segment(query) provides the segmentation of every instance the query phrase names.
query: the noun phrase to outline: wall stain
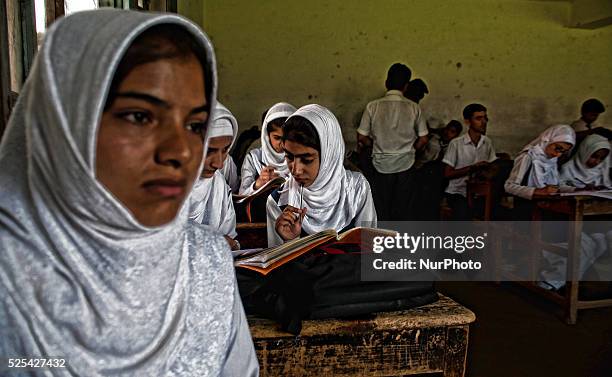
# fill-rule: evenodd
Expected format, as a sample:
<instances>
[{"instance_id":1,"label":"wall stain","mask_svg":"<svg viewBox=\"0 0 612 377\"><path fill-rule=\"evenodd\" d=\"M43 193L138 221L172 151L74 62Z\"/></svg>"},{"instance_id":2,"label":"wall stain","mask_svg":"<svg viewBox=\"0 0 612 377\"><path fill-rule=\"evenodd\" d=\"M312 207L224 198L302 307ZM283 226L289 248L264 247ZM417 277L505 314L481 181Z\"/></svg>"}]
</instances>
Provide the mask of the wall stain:
<instances>
[{"instance_id":1,"label":"wall stain","mask_svg":"<svg viewBox=\"0 0 612 377\"><path fill-rule=\"evenodd\" d=\"M462 67L462 63L461 62L457 62L456 65L457 69L460 69Z\"/></svg>"}]
</instances>

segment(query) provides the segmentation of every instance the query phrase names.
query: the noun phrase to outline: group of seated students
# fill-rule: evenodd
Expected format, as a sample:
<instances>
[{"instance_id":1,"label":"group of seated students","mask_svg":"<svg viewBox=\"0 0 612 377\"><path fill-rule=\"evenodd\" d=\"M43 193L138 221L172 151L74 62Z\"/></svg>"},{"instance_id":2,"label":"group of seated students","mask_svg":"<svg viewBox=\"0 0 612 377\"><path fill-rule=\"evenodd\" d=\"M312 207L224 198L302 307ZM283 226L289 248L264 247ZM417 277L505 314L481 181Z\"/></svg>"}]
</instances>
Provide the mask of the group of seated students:
<instances>
[{"instance_id":1,"label":"group of seated students","mask_svg":"<svg viewBox=\"0 0 612 377\"><path fill-rule=\"evenodd\" d=\"M266 112L261 129L261 147L249 151L241 168L240 189L237 194L250 194L272 179L283 176L285 183L270 195L266 206L268 243L272 246L329 228L342 231L360 224L376 225L377 215L368 180L359 172L346 170L344 166L345 146L340 125L331 111L319 105L306 105L299 109L287 103L277 103ZM556 125L547 129L523 148L516 158L511 172L504 185L506 193L527 200L544 198L558 193L582 189L610 189L610 143L608 139L587 129L576 153L561 166L557 160L569 154L576 143L576 131L569 125ZM492 140L486 135L488 121L487 110L483 105L474 103L464 107L463 118L468 127L467 132L461 136L462 126L457 120L450 121L440 132L430 132L427 142L416 152L415 165L417 170L426 171L428 164L434 162L443 167L438 172L447 180L439 180L447 203L451 207L453 220L470 220L470 214L467 202L467 182L470 174L486 168L498 158ZM232 159L228 152L236 138L237 121L226 108L219 104L219 111L213 120L205 169L202 178L195 187L191 208L192 218L225 234L233 249L237 247L235 227L236 223L232 205L232 192L228 182L238 179L228 175L225 179L219 170ZM581 122L589 126L604 109L598 100L588 100L583 106ZM425 200L425 192L418 202L434 207L434 211L438 211L440 196L433 202Z\"/></svg>"}]
</instances>

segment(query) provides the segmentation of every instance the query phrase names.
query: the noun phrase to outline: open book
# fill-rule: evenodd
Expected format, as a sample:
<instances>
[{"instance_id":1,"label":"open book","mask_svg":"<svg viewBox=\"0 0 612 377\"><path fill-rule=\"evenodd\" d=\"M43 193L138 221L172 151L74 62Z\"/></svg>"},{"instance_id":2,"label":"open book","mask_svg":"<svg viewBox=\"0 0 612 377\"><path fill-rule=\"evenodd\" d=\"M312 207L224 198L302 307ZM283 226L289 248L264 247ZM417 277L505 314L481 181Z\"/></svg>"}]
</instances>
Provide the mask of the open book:
<instances>
[{"instance_id":1,"label":"open book","mask_svg":"<svg viewBox=\"0 0 612 377\"><path fill-rule=\"evenodd\" d=\"M558 194L561 196L590 196L608 199L612 199L612 190L590 191L582 190L584 191L578 191L563 193Z\"/></svg>"},{"instance_id":2,"label":"open book","mask_svg":"<svg viewBox=\"0 0 612 377\"><path fill-rule=\"evenodd\" d=\"M280 186L285 183L286 179L282 177L277 177L267 182L259 188L253 192L247 195L232 195L233 200L235 204L241 204L245 202L249 201L258 196L262 194L267 193Z\"/></svg>"},{"instance_id":3,"label":"open book","mask_svg":"<svg viewBox=\"0 0 612 377\"><path fill-rule=\"evenodd\" d=\"M374 236L395 236L397 232L389 230L362 227L358 227L339 234L333 229L325 230L305 237L296 239L275 247L268 248L252 254L237 257L234 262L234 266L250 269L265 275L276 268L281 266L305 253L318 247L343 244L370 245Z\"/></svg>"}]
</instances>

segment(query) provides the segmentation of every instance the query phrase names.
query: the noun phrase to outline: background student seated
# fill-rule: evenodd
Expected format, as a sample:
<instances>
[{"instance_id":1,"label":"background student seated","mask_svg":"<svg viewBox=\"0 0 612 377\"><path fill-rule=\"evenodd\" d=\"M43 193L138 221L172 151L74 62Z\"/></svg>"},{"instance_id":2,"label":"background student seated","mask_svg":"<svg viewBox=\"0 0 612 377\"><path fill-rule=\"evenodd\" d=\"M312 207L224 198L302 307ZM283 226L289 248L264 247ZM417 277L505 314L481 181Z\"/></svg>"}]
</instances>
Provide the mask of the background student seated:
<instances>
[{"instance_id":1,"label":"background student seated","mask_svg":"<svg viewBox=\"0 0 612 377\"><path fill-rule=\"evenodd\" d=\"M575 133L571 127L566 125L557 125L549 128L544 131L535 139L524 147L520 153L515 159L513 168L504 186L506 192L524 199L544 198L562 191L574 191L572 187L560 185L557 163L558 158L564 154L569 153L575 142Z\"/></svg>"},{"instance_id":2,"label":"background student seated","mask_svg":"<svg viewBox=\"0 0 612 377\"><path fill-rule=\"evenodd\" d=\"M261 147L251 150L247 155L243 163L241 171L241 182L239 194L243 195L247 195L258 189L269 181L277 177L287 177L289 174L282 145L282 126L287 117L294 113L296 109L293 105L282 102L274 105L266 112L262 124L261 139Z\"/></svg>"},{"instance_id":3,"label":"background student seated","mask_svg":"<svg viewBox=\"0 0 612 377\"><path fill-rule=\"evenodd\" d=\"M208 148L201 177L195 184L190 200L190 218L200 224L206 225L224 235L232 250L239 249L239 244L235 239L237 235L236 228L236 217L230 188L221 172L227 157L228 153L236 138L238 126L235 118L227 108L218 102L213 112L213 117L208 134Z\"/></svg>"},{"instance_id":4,"label":"background student seated","mask_svg":"<svg viewBox=\"0 0 612 377\"><path fill-rule=\"evenodd\" d=\"M469 126L467 134L456 138L450 142L442 161L445 165L444 176L450 181L445 191L448 203L452 210L452 220L469 220L470 216L467 199L467 181L469 174L485 167L496 159L496 154L491 140L486 135L488 121L487 110L482 104L470 104L463 109L464 123Z\"/></svg>"},{"instance_id":5,"label":"background student seated","mask_svg":"<svg viewBox=\"0 0 612 377\"><path fill-rule=\"evenodd\" d=\"M329 110L322 106L313 104L298 109L283 125L283 143L287 162L291 175L286 183L268 197L267 212L268 242L271 247L304 235L332 228L339 232L358 226L376 227L377 217L368 182L361 173L345 170L343 163L345 146L338 120Z\"/></svg>"},{"instance_id":6,"label":"background student seated","mask_svg":"<svg viewBox=\"0 0 612 377\"><path fill-rule=\"evenodd\" d=\"M589 135L581 143L576 154L566 163L562 166L560 174L560 184L588 190L597 189L612 189L612 184L610 174L610 142L606 138L599 135Z\"/></svg>"}]
</instances>

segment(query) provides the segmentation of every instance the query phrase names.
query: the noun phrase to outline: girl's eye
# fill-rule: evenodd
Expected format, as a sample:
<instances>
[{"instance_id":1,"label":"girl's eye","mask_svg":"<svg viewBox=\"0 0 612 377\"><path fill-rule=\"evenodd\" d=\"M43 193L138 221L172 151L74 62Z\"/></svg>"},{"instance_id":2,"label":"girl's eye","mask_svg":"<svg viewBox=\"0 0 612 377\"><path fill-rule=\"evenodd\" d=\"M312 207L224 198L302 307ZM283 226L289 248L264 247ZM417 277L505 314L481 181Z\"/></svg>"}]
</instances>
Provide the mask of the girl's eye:
<instances>
[{"instance_id":1,"label":"girl's eye","mask_svg":"<svg viewBox=\"0 0 612 377\"><path fill-rule=\"evenodd\" d=\"M287 160L292 161L294 160L294 156L292 155L286 154L286 156Z\"/></svg>"},{"instance_id":2,"label":"girl's eye","mask_svg":"<svg viewBox=\"0 0 612 377\"><path fill-rule=\"evenodd\" d=\"M142 125L143 124L150 123L152 119L148 113L140 111L135 111L131 112L119 114L120 117L125 120L129 122L134 124L138 124Z\"/></svg>"},{"instance_id":3,"label":"girl's eye","mask_svg":"<svg viewBox=\"0 0 612 377\"><path fill-rule=\"evenodd\" d=\"M192 132L198 134L203 134L204 129L206 124L203 122L195 122L187 125L186 126L187 129Z\"/></svg>"},{"instance_id":4,"label":"girl's eye","mask_svg":"<svg viewBox=\"0 0 612 377\"><path fill-rule=\"evenodd\" d=\"M315 160L308 160L304 159L301 161L305 164L309 164L313 162Z\"/></svg>"}]
</instances>

